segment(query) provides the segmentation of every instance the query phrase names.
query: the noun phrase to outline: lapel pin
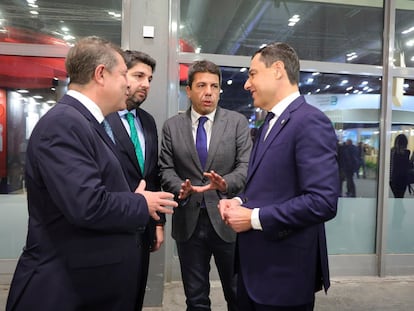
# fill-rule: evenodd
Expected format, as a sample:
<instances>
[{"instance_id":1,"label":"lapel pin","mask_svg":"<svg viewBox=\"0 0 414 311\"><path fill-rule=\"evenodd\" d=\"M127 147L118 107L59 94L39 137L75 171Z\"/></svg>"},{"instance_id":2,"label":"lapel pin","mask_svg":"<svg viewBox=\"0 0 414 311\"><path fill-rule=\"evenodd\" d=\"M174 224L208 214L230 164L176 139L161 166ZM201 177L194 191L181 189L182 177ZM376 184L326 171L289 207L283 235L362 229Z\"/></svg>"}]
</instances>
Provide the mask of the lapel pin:
<instances>
[{"instance_id":1,"label":"lapel pin","mask_svg":"<svg viewBox=\"0 0 414 311\"><path fill-rule=\"evenodd\" d=\"M281 125L283 125L284 124L286 120L284 119L281 121Z\"/></svg>"}]
</instances>

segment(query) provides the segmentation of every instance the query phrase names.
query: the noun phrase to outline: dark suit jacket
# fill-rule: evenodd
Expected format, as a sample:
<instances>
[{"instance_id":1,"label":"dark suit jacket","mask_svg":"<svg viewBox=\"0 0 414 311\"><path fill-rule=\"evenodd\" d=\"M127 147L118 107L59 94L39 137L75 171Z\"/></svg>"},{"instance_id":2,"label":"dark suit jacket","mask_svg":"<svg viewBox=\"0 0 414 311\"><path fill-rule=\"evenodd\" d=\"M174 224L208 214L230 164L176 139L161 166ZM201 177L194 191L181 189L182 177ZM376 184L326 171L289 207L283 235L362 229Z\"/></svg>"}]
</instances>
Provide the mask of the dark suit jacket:
<instances>
[{"instance_id":1,"label":"dark suit jacket","mask_svg":"<svg viewBox=\"0 0 414 311\"><path fill-rule=\"evenodd\" d=\"M195 229L199 216L201 202L204 198L210 220L216 232L224 241L231 242L235 241L236 234L231 228L225 225L220 216L217 206L218 202L221 198L232 197L239 193L244 187L251 147L251 139L247 119L239 113L218 107L215 115L215 119L212 128L211 139L208 151L208 156L205 169L202 168L195 145L192 133L191 110L168 119L164 124L160 156L160 165L163 189L178 195L181 185L187 178L195 185L204 185L209 183L209 179L203 176L203 172L213 170L225 178L228 185L228 194L222 194L216 191L208 191L202 194L192 194L189 199L179 203L179 207L175 209L172 218L172 236L176 241L183 242L190 238Z\"/></svg>"},{"instance_id":2,"label":"dark suit jacket","mask_svg":"<svg viewBox=\"0 0 414 311\"><path fill-rule=\"evenodd\" d=\"M35 308L42 311L69 310L132 310L136 301L137 280L140 276L137 263L140 259L140 250L136 244L136 232L138 227L146 224L149 217L147 204L143 196L131 193L118 160L112 149L113 145L103 128L83 105L71 96L65 95L55 107L39 120L31 136L27 150L26 177L29 217L27 242L18 263L11 286L6 310L31 310Z\"/></svg>"},{"instance_id":3,"label":"dark suit jacket","mask_svg":"<svg viewBox=\"0 0 414 311\"><path fill-rule=\"evenodd\" d=\"M259 152L256 151L258 144L254 144L249 167L245 190L241 197L246 207L259 209L259 216L263 230L250 230L238 235L238 240L240 267L249 296L255 301L261 304L282 306L307 304L313 300L314 292L322 288L322 282L326 290L329 286L329 276L327 251L324 222L336 216L337 200L339 193L339 181L336 154L336 135L329 120L322 112L306 103L304 97L300 97L292 102L277 120Z\"/></svg>"},{"instance_id":4,"label":"dark suit jacket","mask_svg":"<svg viewBox=\"0 0 414 311\"><path fill-rule=\"evenodd\" d=\"M158 137L156 125L154 118L148 113L139 107L136 111L143 128L145 140L145 159L144 174L140 169L133 144L117 112L111 114L106 117L112 128L116 142L116 148L119 152L119 157L130 189L133 193L138 185L141 179L145 179L146 183L146 190L153 191L160 191L161 187L160 182L160 176L158 162ZM148 224L145 237L151 247L154 240L156 223L151 216ZM165 223L165 214L158 214L161 218L160 223Z\"/></svg>"}]
</instances>

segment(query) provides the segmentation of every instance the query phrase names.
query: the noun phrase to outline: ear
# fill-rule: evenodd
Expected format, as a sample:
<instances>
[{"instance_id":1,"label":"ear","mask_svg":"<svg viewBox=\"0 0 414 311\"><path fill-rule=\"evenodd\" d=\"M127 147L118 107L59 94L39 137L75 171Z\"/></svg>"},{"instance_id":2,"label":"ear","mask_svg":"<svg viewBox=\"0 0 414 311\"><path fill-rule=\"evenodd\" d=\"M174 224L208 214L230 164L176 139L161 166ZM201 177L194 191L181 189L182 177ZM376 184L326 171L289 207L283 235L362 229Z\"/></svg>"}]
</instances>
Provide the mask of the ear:
<instances>
[{"instance_id":1,"label":"ear","mask_svg":"<svg viewBox=\"0 0 414 311\"><path fill-rule=\"evenodd\" d=\"M280 79L283 75L284 71L285 71L284 64L282 61L275 61L272 65L272 69L274 70L275 76L276 79Z\"/></svg>"},{"instance_id":2,"label":"ear","mask_svg":"<svg viewBox=\"0 0 414 311\"><path fill-rule=\"evenodd\" d=\"M97 82L98 83L102 84L104 80L105 68L105 67L102 63L95 68L94 74L94 78Z\"/></svg>"},{"instance_id":3,"label":"ear","mask_svg":"<svg viewBox=\"0 0 414 311\"><path fill-rule=\"evenodd\" d=\"M190 94L191 90L190 86L187 85L186 88L187 97L190 98Z\"/></svg>"}]
</instances>

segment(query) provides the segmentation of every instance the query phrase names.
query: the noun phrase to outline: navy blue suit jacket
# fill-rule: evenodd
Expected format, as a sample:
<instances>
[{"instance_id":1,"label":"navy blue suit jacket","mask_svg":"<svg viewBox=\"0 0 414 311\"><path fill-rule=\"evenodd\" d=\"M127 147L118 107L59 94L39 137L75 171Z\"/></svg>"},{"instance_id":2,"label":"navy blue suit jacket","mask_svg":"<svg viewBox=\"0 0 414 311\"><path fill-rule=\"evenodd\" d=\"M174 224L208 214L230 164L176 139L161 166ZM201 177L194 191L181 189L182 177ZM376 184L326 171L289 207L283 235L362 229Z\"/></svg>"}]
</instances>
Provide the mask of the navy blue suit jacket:
<instances>
[{"instance_id":1,"label":"navy blue suit jacket","mask_svg":"<svg viewBox=\"0 0 414 311\"><path fill-rule=\"evenodd\" d=\"M306 103L304 97L301 96L292 102L277 120L259 151L257 141L253 148L249 166L245 190L241 197L246 207L259 209L259 216L263 230L251 230L238 235L239 262L245 285L250 297L259 304L282 306L309 304L314 298L314 292L322 288L322 283L326 290L329 286L328 261L324 222L336 216L337 202L339 194L339 182L336 154L336 135L329 120L322 112Z\"/></svg>"},{"instance_id":2,"label":"navy blue suit jacket","mask_svg":"<svg viewBox=\"0 0 414 311\"><path fill-rule=\"evenodd\" d=\"M137 263L140 259L140 251L136 243L136 232L138 227L146 224L149 217L147 204L143 196L132 193L124 176L119 161L114 152L112 143L103 128L83 105L71 96L66 95L46 115L41 118L34 129L28 144L26 166L26 179L29 215L27 242L18 263L11 286L6 310L30 310L34 308L45 311L66 310L132 310L135 304L139 272Z\"/></svg>"}]
</instances>

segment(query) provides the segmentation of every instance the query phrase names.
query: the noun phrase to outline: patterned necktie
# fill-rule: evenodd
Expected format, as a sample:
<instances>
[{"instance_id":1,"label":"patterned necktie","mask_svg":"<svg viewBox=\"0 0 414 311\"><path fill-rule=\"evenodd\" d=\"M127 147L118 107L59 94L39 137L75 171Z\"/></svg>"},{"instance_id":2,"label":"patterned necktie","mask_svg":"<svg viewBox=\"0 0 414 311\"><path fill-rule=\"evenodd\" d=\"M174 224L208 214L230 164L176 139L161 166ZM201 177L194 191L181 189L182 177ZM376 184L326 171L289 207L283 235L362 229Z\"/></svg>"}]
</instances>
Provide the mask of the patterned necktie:
<instances>
[{"instance_id":1,"label":"patterned necktie","mask_svg":"<svg viewBox=\"0 0 414 311\"><path fill-rule=\"evenodd\" d=\"M208 118L204 116L200 116L196 136L196 148L198 153L202 168L204 169L206 162L208 154L207 147L207 135L205 130L204 125Z\"/></svg>"},{"instance_id":2,"label":"patterned necktie","mask_svg":"<svg viewBox=\"0 0 414 311\"><path fill-rule=\"evenodd\" d=\"M103 126L106 132L114 144L115 144L115 141L113 133L111 127L109 123L105 118L102 123Z\"/></svg>"},{"instance_id":3,"label":"patterned necktie","mask_svg":"<svg viewBox=\"0 0 414 311\"><path fill-rule=\"evenodd\" d=\"M131 136L130 137L132 141L135 148L135 152L138 160L138 163L140 167L142 174L144 171L144 159L143 154L139 140L137 132L135 126L135 117L133 113L129 112L126 115L126 116L130 129Z\"/></svg>"}]
</instances>

